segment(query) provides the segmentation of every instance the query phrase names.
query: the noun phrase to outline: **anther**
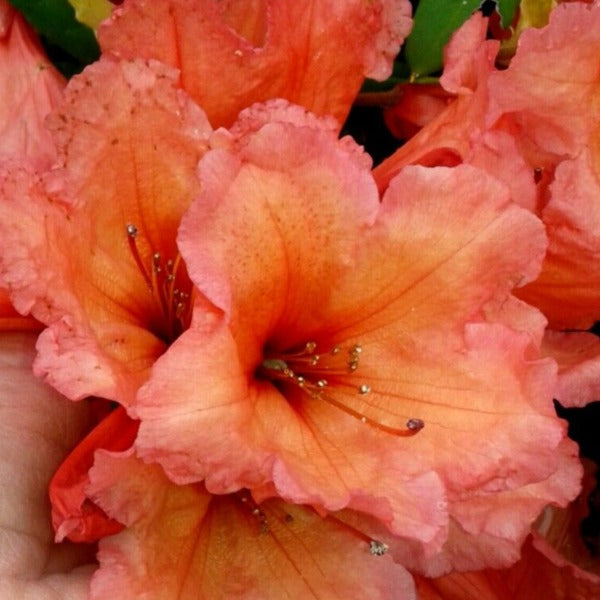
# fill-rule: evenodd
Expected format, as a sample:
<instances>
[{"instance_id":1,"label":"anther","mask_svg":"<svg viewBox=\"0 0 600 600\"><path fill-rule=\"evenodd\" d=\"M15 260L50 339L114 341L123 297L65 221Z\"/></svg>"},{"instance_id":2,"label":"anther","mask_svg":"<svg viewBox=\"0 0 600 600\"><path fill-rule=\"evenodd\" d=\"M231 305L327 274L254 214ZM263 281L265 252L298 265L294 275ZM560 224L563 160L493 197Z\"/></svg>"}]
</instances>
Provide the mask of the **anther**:
<instances>
[{"instance_id":1,"label":"anther","mask_svg":"<svg viewBox=\"0 0 600 600\"><path fill-rule=\"evenodd\" d=\"M370 540L370 552L372 555L381 556L387 553L389 549L388 545L380 541L376 540Z\"/></svg>"},{"instance_id":2,"label":"anther","mask_svg":"<svg viewBox=\"0 0 600 600\"><path fill-rule=\"evenodd\" d=\"M406 426L410 431L417 432L421 430L424 426L425 424L423 420L416 418L412 418L407 421Z\"/></svg>"},{"instance_id":3,"label":"anther","mask_svg":"<svg viewBox=\"0 0 600 600\"><path fill-rule=\"evenodd\" d=\"M126 225L126 231L128 236L132 238L136 238L138 231L137 227L133 224L130 223Z\"/></svg>"},{"instance_id":4,"label":"anther","mask_svg":"<svg viewBox=\"0 0 600 600\"><path fill-rule=\"evenodd\" d=\"M369 393L371 390L370 386L366 384L362 384L358 389L359 393L362 395Z\"/></svg>"}]
</instances>

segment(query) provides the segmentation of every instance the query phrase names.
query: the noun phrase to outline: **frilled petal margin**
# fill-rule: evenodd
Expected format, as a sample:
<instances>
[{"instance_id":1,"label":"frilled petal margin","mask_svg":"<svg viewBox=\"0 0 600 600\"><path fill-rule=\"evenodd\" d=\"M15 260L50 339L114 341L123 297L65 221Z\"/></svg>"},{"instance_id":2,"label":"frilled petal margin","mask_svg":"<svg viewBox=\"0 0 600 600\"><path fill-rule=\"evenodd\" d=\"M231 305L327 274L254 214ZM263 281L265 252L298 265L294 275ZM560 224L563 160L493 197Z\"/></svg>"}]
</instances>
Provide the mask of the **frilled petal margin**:
<instances>
[{"instance_id":1,"label":"frilled petal margin","mask_svg":"<svg viewBox=\"0 0 600 600\"><path fill-rule=\"evenodd\" d=\"M283 598L361 600L365 598L415 600L412 577L388 556L377 556L368 537L332 517L322 518L309 508L288 504L275 499L256 505L248 493L242 492L228 496L212 496L200 485L176 486L165 477L160 467L145 464L130 455L116 455L99 450L91 474L89 493L107 513L125 524L124 532L101 541L98 557L101 566L92 579L91 600L129 600L138 596L149 600L176 597L180 600L254 598L265 600L279 600Z\"/></svg>"},{"instance_id":2,"label":"frilled petal margin","mask_svg":"<svg viewBox=\"0 0 600 600\"><path fill-rule=\"evenodd\" d=\"M146 376L148 368L183 326L174 315L175 289L189 293L191 288L175 247L175 234L180 218L198 188L194 169L205 148L210 128L202 111L174 85L175 73L159 63L124 62L102 59L70 81L62 107L48 119L58 151L58 164L50 171L42 174L19 162L0 165L0 284L7 288L18 311L29 313L48 326L39 339L35 371L72 400L94 395L117 400L126 405ZM166 280L171 259L174 282Z\"/></svg>"},{"instance_id":3,"label":"frilled petal margin","mask_svg":"<svg viewBox=\"0 0 600 600\"><path fill-rule=\"evenodd\" d=\"M231 125L240 111L255 102L281 97L304 106L318 114L336 116L340 128L366 76L383 80L390 75L393 61L412 25L410 1L406 0L346 0L315 0L299 3L294 0L232 0L217 3L211 0L138 0L125 2L99 29L99 39L103 50L124 58L155 58L180 70L182 87L203 107L214 127Z\"/></svg>"},{"instance_id":4,"label":"frilled petal margin","mask_svg":"<svg viewBox=\"0 0 600 600\"><path fill-rule=\"evenodd\" d=\"M511 203L505 187L472 166L448 169L407 168L393 181L381 203L361 152L350 140L337 140L329 128L293 107L286 115L280 103L274 107L279 122L267 119L270 105L246 112L230 136L217 135L199 167L202 192L182 221L179 243L193 282L216 309L198 304L191 326L158 362L130 412L142 421L136 447L145 460L158 461L178 484L206 479L206 487L215 494L269 484L286 500L337 510L348 507L375 515L395 533L421 541L429 553L439 548L447 532L447 501L460 501L463 493L484 496L546 480L559 466L556 450L566 433L551 407L555 370L552 360L539 360L530 335L513 331L508 325L516 321L539 323L539 313L525 304L512 302L509 290L537 275L546 243L539 219ZM503 322L501 304L510 304L510 323ZM492 309L496 322L487 322Z\"/></svg>"}]
</instances>

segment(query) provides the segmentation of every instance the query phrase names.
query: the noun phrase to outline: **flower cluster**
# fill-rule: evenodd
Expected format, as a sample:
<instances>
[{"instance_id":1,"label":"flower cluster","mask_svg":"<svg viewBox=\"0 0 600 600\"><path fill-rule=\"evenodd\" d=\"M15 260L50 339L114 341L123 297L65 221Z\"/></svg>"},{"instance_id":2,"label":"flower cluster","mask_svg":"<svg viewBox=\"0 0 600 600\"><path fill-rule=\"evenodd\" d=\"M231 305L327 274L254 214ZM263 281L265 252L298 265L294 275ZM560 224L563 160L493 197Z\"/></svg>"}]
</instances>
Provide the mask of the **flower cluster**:
<instances>
[{"instance_id":1,"label":"flower cluster","mask_svg":"<svg viewBox=\"0 0 600 600\"><path fill-rule=\"evenodd\" d=\"M0 357L20 354L18 381L25 381L35 330L39 330L33 369L40 406L58 393L72 401L72 427L51 460L49 490L55 541L73 541L67 552L98 542L97 567L53 588L94 600L260 598L453 598L453 585L483 589L488 573L506 582L506 598L517 591L521 552L553 576L542 537L527 538L540 513L568 506L581 489L582 466L552 398L574 407L598 398L600 345L593 334L563 331L590 327L598 317L600 235L596 149L600 5L570 4L556 8L546 29L524 31L515 58L504 72L493 66L498 43L486 39L487 21L477 13L455 34L445 53L444 98L412 138L376 169L362 147L339 131L366 77L385 79L412 24L409 0L312 0L308 4L284 0L124 0L97 29L102 57L66 83L49 65L40 69L41 48L17 36L32 35L8 6L0 5L9 37L0 48L0 78L20 76L26 99L12 99L0 127L11 132L0 141L0 316L5 338ZM583 585L597 591L600 579L589 576ZM20 440L37 427L27 420ZM517 569L511 579L493 569ZM7 400L19 393L0 387Z\"/></svg>"}]
</instances>

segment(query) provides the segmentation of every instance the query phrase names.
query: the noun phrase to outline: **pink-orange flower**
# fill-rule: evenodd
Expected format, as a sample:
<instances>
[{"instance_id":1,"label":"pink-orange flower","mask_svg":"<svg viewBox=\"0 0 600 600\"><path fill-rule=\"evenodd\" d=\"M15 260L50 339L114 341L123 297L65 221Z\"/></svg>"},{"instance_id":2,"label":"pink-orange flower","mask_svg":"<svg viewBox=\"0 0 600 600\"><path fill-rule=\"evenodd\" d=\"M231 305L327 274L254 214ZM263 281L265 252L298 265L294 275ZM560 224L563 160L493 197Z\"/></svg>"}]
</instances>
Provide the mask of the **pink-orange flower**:
<instances>
[{"instance_id":1,"label":"pink-orange flower","mask_svg":"<svg viewBox=\"0 0 600 600\"><path fill-rule=\"evenodd\" d=\"M258 505L246 490L225 496L212 496L200 485L176 486L166 478L159 466L144 464L129 453L120 456L100 450L90 474L91 480L88 492L107 513L123 522L127 527L116 536L105 538L100 542L98 558L101 568L93 575L90 600L129 600L136 597L152 599L177 597L182 600L248 598L275 600L282 598L396 599L410 600L416 598L412 579L403 567L393 562L390 556L383 556L386 547L331 515L322 519L313 509L272 499Z\"/></svg>"},{"instance_id":2,"label":"pink-orange flower","mask_svg":"<svg viewBox=\"0 0 600 600\"><path fill-rule=\"evenodd\" d=\"M411 6L409 0L345 0L313 0L301 3L291 0L229 0L225 2L210 0L126 0L98 30L102 50L124 58L155 58L180 70L180 84L205 111L213 127L231 125L240 111L253 103L279 97L304 106L318 114L335 116L341 126L365 76L384 80L391 72L392 62L411 27Z\"/></svg>"},{"instance_id":3,"label":"pink-orange flower","mask_svg":"<svg viewBox=\"0 0 600 600\"><path fill-rule=\"evenodd\" d=\"M419 600L542 600L546 599L569 600L590 600L597 597L600 590L598 578L584 573L558 555L538 536L531 536L524 545L521 560L508 570L488 570L450 574L438 579L430 580L417 576L416 581Z\"/></svg>"},{"instance_id":4,"label":"pink-orange flower","mask_svg":"<svg viewBox=\"0 0 600 600\"><path fill-rule=\"evenodd\" d=\"M36 372L71 399L95 395L128 404L156 357L186 325L191 285L178 258L174 237L182 214L199 188L194 169L204 150L210 128L202 111L175 86L173 70L157 63L121 62L103 59L69 82L64 104L49 120L58 152L58 164L50 171L40 173L18 160L0 166L0 223L1 239L0 274L18 311L31 314L49 327L39 337Z\"/></svg>"},{"instance_id":5,"label":"pink-orange flower","mask_svg":"<svg viewBox=\"0 0 600 600\"><path fill-rule=\"evenodd\" d=\"M540 338L538 312L510 299L510 289L535 277L545 244L541 225L534 216L510 203L507 189L481 171L467 166L450 169L407 168L393 181L380 202L365 154L349 139L336 140L335 125L280 102L248 110L229 133L217 132L199 166L201 191L182 221L178 242L190 276L200 293L190 327L156 363L150 381L141 389L129 412L142 421L135 447L144 460L159 462L173 481L182 484L203 480L211 493L225 493L251 487L258 499L277 494L289 501L317 505L329 511L347 507L372 515L397 535L414 540L429 556L444 544L450 519L470 535L503 539L508 549L494 558L498 564L510 561L534 517L547 502L565 503L577 493L579 469L550 404L555 372L551 361L539 361L533 336L511 330L512 320L527 322ZM462 550L459 546L450 551L450 564Z\"/></svg>"}]
</instances>

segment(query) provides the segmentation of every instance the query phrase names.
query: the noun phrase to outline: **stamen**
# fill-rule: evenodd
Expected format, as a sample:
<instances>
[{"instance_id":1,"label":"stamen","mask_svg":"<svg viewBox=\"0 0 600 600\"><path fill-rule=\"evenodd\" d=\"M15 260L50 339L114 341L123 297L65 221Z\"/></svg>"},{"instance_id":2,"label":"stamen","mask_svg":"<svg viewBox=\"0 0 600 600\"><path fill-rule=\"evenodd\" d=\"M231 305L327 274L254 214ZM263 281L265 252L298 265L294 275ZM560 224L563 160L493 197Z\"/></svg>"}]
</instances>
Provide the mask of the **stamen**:
<instances>
[{"instance_id":1,"label":"stamen","mask_svg":"<svg viewBox=\"0 0 600 600\"><path fill-rule=\"evenodd\" d=\"M129 246L136 264L150 292L160 309L164 320L165 330L161 331L159 335L169 342L177 338L188 326L191 318L192 306L189 293L177 287L178 283L191 291L192 286L179 253L173 259L169 258L165 262L160 252L152 252L150 259L150 269L146 268L144 260L141 255L136 241L139 231L135 224L129 222L126 226L126 232Z\"/></svg>"},{"instance_id":2,"label":"stamen","mask_svg":"<svg viewBox=\"0 0 600 600\"><path fill-rule=\"evenodd\" d=\"M249 511L252 516L256 518L259 524L261 534L269 533L269 528L266 514L258 505L247 491L243 490L235 494L244 507Z\"/></svg>"},{"instance_id":3,"label":"stamen","mask_svg":"<svg viewBox=\"0 0 600 600\"><path fill-rule=\"evenodd\" d=\"M314 399L323 401L365 424L389 434L402 437L413 436L425 426L421 419L411 418L407 420L405 428L398 428L379 422L351 406L354 400L344 401L344 398L349 398L352 390L363 396L372 392L371 386L365 383L351 386L344 380L358 369L362 347L356 344L348 348L345 359L340 346L336 346L326 353L316 354L317 342L308 342L302 350L283 353L264 359L259 369L263 376L273 381L292 383ZM327 374L328 379L321 376Z\"/></svg>"},{"instance_id":4,"label":"stamen","mask_svg":"<svg viewBox=\"0 0 600 600\"><path fill-rule=\"evenodd\" d=\"M144 265L139 253L136 242L136 238L138 234L138 230L136 226L130 223L126 227L129 246L136 264L142 275L149 289L152 290L152 282L150 277L144 266Z\"/></svg>"},{"instance_id":5,"label":"stamen","mask_svg":"<svg viewBox=\"0 0 600 600\"><path fill-rule=\"evenodd\" d=\"M406 426L409 430L417 432L421 430L424 426L425 424L423 420L415 418L412 418L407 421Z\"/></svg>"},{"instance_id":6,"label":"stamen","mask_svg":"<svg viewBox=\"0 0 600 600\"><path fill-rule=\"evenodd\" d=\"M381 556L385 554L389 551L389 546L383 542L372 538L346 521L340 518L333 513L329 513L325 518L336 523L340 527L344 529L349 533L360 540L362 542L368 544L370 554L374 556Z\"/></svg>"}]
</instances>

